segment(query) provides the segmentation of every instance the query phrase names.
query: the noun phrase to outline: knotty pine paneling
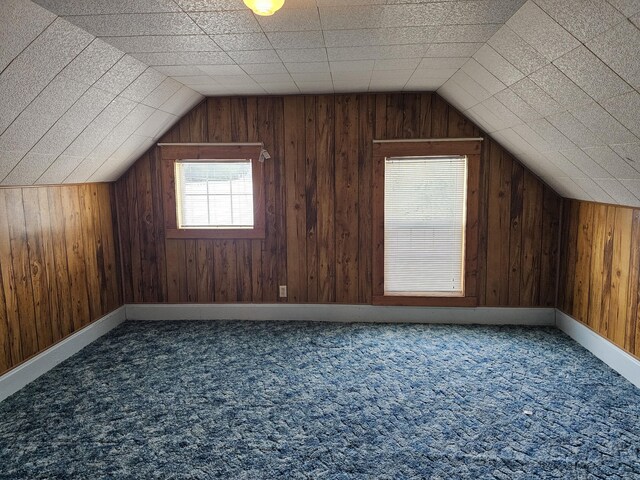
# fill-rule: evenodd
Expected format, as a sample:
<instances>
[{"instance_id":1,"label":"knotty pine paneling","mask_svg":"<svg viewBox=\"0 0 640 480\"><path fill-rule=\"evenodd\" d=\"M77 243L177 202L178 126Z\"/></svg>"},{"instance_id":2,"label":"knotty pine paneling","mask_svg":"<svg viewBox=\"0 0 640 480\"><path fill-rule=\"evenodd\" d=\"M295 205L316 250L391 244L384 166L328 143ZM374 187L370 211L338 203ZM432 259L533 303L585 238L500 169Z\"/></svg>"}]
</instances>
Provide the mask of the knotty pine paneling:
<instances>
[{"instance_id":1,"label":"knotty pine paneling","mask_svg":"<svg viewBox=\"0 0 640 480\"><path fill-rule=\"evenodd\" d=\"M565 312L630 353L640 356L640 225L640 209L564 199L562 223L558 307Z\"/></svg>"},{"instance_id":2,"label":"knotty pine paneling","mask_svg":"<svg viewBox=\"0 0 640 480\"><path fill-rule=\"evenodd\" d=\"M555 300L560 198L472 123L435 93L413 93L405 94L374 94L209 98L193 109L159 141L164 142L263 142L273 158L266 162L266 236L264 240L181 240L164 238L158 148L151 148L116 184L123 262L123 283L126 302L278 302L278 285L288 285L288 302L368 304L372 302L372 204L372 139L398 139L484 136L479 199L478 299L481 305L514 306L554 306Z\"/></svg>"},{"instance_id":3,"label":"knotty pine paneling","mask_svg":"<svg viewBox=\"0 0 640 480\"><path fill-rule=\"evenodd\" d=\"M87 184L67 186L0 188L0 374L47 348L96 319L122 305L116 231L112 211L114 186L107 184Z\"/></svg>"}]
</instances>

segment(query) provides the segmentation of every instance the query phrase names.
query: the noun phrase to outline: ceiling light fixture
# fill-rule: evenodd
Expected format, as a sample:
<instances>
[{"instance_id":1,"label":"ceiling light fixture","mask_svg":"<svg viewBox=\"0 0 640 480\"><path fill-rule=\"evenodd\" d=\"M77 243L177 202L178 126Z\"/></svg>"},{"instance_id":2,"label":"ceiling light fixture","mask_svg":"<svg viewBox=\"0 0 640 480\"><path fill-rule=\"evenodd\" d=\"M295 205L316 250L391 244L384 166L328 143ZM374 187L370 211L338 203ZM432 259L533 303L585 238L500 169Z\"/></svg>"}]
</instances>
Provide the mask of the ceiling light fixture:
<instances>
[{"instance_id":1,"label":"ceiling light fixture","mask_svg":"<svg viewBox=\"0 0 640 480\"><path fill-rule=\"evenodd\" d=\"M284 3L284 0L244 0L245 5L247 5L255 14L263 16L268 16L272 15L282 7Z\"/></svg>"}]
</instances>

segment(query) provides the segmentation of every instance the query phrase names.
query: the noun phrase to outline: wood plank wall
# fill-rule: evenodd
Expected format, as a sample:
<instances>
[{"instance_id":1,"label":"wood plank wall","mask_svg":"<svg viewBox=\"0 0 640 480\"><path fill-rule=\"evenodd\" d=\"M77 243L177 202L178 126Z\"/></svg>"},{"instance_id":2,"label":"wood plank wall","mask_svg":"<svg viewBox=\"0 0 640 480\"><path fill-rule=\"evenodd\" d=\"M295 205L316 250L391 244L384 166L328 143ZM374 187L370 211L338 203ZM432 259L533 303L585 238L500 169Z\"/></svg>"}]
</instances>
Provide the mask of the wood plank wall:
<instances>
[{"instance_id":1,"label":"wood plank wall","mask_svg":"<svg viewBox=\"0 0 640 480\"><path fill-rule=\"evenodd\" d=\"M0 374L47 348L96 319L122 305L119 266L112 210L113 184L86 184L72 186L0 188Z\"/></svg>"},{"instance_id":2,"label":"wood plank wall","mask_svg":"<svg viewBox=\"0 0 640 480\"><path fill-rule=\"evenodd\" d=\"M435 93L413 94L371 94L310 96L209 98L196 107L162 138L160 142L263 142L273 158L266 163L266 238L262 240L177 240L164 238L158 148L149 149L116 184L122 253L125 302L278 302L278 285L288 285L288 302L371 304L372 261L371 220L372 140L485 136L481 131ZM483 144L481 185L479 270L480 304L496 306L555 306L560 198L489 137Z\"/></svg>"},{"instance_id":3,"label":"wood plank wall","mask_svg":"<svg viewBox=\"0 0 640 480\"><path fill-rule=\"evenodd\" d=\"M560 267L558 308L570 315L628 352L640 358L640 209L636 209L574 200L564 199L562 225L561 260Z\"/></svg>"}]
</instances>

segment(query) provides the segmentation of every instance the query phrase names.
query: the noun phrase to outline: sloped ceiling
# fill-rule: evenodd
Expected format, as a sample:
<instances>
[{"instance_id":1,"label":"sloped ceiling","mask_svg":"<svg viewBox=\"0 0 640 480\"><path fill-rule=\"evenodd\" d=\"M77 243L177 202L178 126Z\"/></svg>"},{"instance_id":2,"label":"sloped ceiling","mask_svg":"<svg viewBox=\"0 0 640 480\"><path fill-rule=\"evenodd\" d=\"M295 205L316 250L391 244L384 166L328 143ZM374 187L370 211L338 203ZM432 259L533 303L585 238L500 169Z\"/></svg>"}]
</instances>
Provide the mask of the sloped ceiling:
<instances>
[{"instance_id":1,"label":"sloped ceiling","mask_svg":"<svg viewBox=\"0 0 640 480\"><path fill-rule=\"evenodd\" d=\"M35 0L44 10L26 0L5 0L1 17L3 50L1 55L0 176L4 183L46 183L113 179L180 115L204 95L226 95L435 90L486 130L564 196L640 207L640 0L449 0L286 0L284 9L272 17L255 17L240 0Z\"/></svg>"}]
</instances>

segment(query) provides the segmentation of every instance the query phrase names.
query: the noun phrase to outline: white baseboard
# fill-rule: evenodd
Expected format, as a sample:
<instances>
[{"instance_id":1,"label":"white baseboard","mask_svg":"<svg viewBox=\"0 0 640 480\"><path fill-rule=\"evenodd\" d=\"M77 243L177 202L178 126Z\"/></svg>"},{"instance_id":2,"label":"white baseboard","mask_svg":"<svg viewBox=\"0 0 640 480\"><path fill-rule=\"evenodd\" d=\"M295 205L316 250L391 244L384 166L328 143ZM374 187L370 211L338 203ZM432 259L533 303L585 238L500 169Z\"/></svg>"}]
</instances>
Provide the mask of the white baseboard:
<instances>
[{"instance_id":1,"label":"white baseboard","mask_svg":"<svg viewBox=\"0 0 640 480\"><path fill-rule=\"evenodd\" d=\"M563 312L556 310L556 326L589 351L640 389L640 361L611 342L593 331L589 328Z\"/></svg>"},{"instance_id":2,"label":"white baseboard","mask_svg":"<svg viewBox=\"0 0 640 480\"><path fill-rule=\"evenodd\" d=\"M396 323L436 323L459 324L512 325L555 326L555 308L505 308L481 307L477 308L421 307L399 307L359 305L311 304L126 304L126 316L128 320L246 320L263 321L274 320L297 321L359 322Z\"/></svg>"},{"instance_id":3,"label":"white baseboard","mask_svg":"<svg viewBox=\"0 0 640 480\"><path fill-rule=\"evenodd\" d=\"M126 320L125 307L123 306L95 321L6 373L0 377L0 401L5 399L79 351Z\"/></svg>"}]
</instances>

